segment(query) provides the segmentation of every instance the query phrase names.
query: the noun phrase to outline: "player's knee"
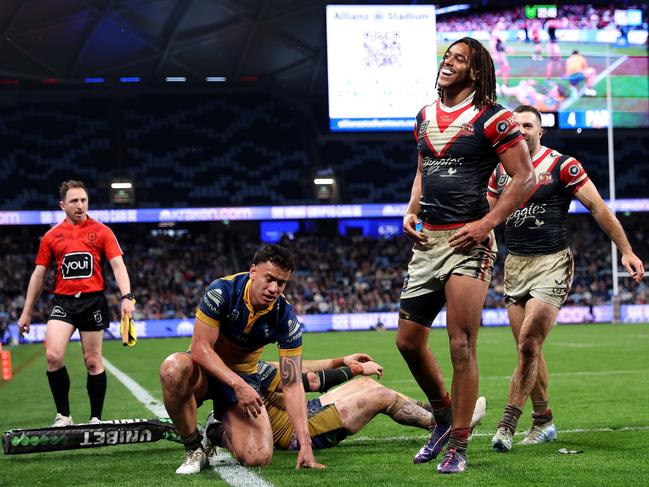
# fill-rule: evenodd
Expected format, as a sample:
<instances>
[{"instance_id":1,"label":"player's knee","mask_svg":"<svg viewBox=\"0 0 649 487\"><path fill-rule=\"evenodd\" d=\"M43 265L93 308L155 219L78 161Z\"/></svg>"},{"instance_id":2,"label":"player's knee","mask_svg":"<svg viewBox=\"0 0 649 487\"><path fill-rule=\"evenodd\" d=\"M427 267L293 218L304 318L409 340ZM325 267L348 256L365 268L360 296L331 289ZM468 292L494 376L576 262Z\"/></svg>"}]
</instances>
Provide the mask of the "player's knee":
<instances>
[{"instance_id":1,"label":"player's knee","mask_svg":"<svg viewBox=\"0 0 649 487\"><path fill-rule=\"evenodd\" d=\"M408 337L400 336L398 333L395 340L398 349L402 355L406 359L410 357L416 356L421 353L421 349L425 347L425 345L416 342Z\"/></svg>"},{"instance_id":2,"label":"player's knee","mask_svg":"<svg viewBox=\"0 0 649 487\"><path fill-rule=\"evenodd\" d=\"M450 346L451 358L454 369L464 368L468 367L472 360L475 352L474 348L471 343L468 336L462 334L450 338Z\"/></svg>"},{"instance_id":3,"label":"player's knee","mask_svg":"<svg viewBox=\"0 0 649 487\"><path fill-rule=\"evenodd\" d=\"M181 389L188 381L191 371L191 359L185 354L174 353L166 358L161 365L160 370L160 379L163 386L168 389L175 390Z\"/></svg>"},{"instance_id":4,"label":"player's knee","mask_svg":"<svg viewBox=\"0 0 649 487\"><path fill-rule=\"evenodd\" d=\"M372 394L375 394L377 398L381 404L385 404L386 407L389 407L393 405L398 397L395 391L381 385L377 385L379 386L372 389Z\"/></svg>"},{"instance_id":5,"label":"player's knee","mask_svg":"<svg viewBox=\"0 0 649 487\"><path fill-rule=\"evenodd\" d=\"M48 348L46 351L46 358L48 366L48 370L58 370L63 366L64 362L64 354L62 351L50 349Z\"/></svg>"},{"instance_id":6,"label":"player's knee","mask_svg":"<svg viewBox=\"0 0 649 487\"><path fill-rule=\"evenodd\" d=\"M537 335L533 335L522 333L519 337L518 344L518 353L525 357L534 358L538 356L541 350L542 344L542 339Z\"/></svg>"},{"instance_id":7,"label":"player's knee","mask_svg":"<svg viewBox=\"0 0 649 487\"><path fill-rule=\"evenodd\" d=\"M96 374L101 371L103 366L102 359L101 355L96 353L84 353L84 360L86 368L90 374Z\"/></svg>"},{"instance_id":8,"label":"player's knee","mask_svg":"<svg viewBox=\"0 0 649 487\"><path fill-rule=\"evenodd\" d=\"M249 449L244 452L240 454L236 455L238 461L244 466L252 467L257 466L265 466L270 464L272 460L272 451L268 451L268 449L264 449L267 451Z\"/></svg>"}]
</instances>

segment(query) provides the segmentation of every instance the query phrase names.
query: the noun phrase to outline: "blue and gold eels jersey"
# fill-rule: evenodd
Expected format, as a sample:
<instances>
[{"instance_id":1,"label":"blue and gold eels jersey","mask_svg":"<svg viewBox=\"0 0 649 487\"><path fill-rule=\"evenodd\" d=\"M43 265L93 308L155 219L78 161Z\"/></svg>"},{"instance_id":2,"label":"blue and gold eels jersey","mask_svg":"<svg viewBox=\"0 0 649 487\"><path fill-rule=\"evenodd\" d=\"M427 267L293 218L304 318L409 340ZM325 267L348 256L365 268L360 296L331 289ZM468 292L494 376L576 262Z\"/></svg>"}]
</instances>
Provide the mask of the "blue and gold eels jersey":
<instances>
[{"instance_id":1,"label":"blue and gold eels jersey","mask_svg":"<svg viewBox=\"0 0 649 487\"><path fill-rule=\"evenodd\" d=\"M252 374L257 372L257 363L261 356L263 348L266 344L277 342L280 356L294 356L302 354L302 332L300 323L291 306L283 295L267 308L257 312L253 310L249 296L251 281L247 272L236 274L218 279L211 283L201 300L195 316L208 325L219 329L219 336L214 348L216 352L229 368L238 373Z\"/></svg>"}]
</instances>

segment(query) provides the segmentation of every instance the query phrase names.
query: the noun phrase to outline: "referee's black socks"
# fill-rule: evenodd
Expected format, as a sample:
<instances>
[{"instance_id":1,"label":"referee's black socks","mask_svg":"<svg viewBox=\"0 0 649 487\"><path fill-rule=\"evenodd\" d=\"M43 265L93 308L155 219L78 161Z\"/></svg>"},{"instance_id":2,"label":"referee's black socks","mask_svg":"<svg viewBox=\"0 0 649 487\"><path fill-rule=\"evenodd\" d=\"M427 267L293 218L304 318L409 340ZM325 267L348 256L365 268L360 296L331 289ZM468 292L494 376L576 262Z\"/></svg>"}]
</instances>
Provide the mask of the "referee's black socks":
<instances>
[{"instance_id":1,"label":"referee's black socks","mask_svg":"<svg viewBox=\"0 0 649 487\"><path fill-rule=\"evenodd\" d=\"M90 417L101 419L104 402L107 386L107 379L106 372L104 370L99 374L94 375L88 374L87 379L87 389L90 402L90 406L91 410Z\"/></svg>"},{"instance_id":2,"label":"referee's black socks","mask_svg":"<svg viewBox=\"0 0 649 487\"><path fill-rule=\"evenodd\" d=\"M47 371L47 376L49 384L55 404L57 412L64 416L70 416L69 396L70 384L70 379L66 367L65 366L55 371Z\"/></svg>"}]
</instances>

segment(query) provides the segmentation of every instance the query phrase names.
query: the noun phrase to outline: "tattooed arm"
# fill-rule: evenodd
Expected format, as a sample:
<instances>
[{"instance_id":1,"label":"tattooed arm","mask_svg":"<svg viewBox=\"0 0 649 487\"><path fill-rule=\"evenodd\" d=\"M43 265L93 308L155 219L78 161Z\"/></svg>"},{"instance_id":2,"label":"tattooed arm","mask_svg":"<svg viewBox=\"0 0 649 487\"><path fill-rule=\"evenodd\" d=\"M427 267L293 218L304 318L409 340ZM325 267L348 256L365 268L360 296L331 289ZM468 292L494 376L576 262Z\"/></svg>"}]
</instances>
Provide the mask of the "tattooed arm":
<instances>
[{"instance_id":1,"label":"tattooed arm","mask_svg":"<svg viewBox=\"0 0 649 487\"><path fill-rule=\"evenodd\" d=\"M324 466L316 462L315 458L312 451L310 434L309 434L305 394L302 381L302 358L300 354L296 356L281 356L279 366L286 405L286 409L293 426L295 433L300 445L300 450L298 454L296 469L303 467L310 468L324 468Z\"/></svg>"}]
</instances>

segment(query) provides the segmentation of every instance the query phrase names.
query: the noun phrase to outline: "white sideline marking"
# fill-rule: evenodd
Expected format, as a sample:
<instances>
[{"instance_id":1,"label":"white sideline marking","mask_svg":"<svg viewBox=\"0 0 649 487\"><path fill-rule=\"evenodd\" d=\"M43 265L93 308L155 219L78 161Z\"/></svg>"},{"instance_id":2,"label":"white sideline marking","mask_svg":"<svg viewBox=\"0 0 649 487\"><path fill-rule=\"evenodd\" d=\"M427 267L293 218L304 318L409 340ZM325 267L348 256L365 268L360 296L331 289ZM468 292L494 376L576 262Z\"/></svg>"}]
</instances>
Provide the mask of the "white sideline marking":
<instances>
[{"instance_id":1,"label":"white sideline marking","mask_svg":"<svg viewBox=\"0 0 649 487\"><path fill-rule=\"evenodd\" d=\"M209 463L213 471L219 475L224 481L234 487L272 487L272 485L248 469L239 465L230 454L220 448L219 453L209 459ZM158 417L167 417L168 414L163 404L155 398L146 390L129 376L116 367L104 357L103 359L104 367L113 375L130 391L133 396L155 415Z\"/></svg>"},{"instance_id":2,"label":"white sideline marking","mask_svg":"<svg viewBox=\"0 0 649 487\"><path fill-rule=\"evenodd\" d=\"M624 427L615 429L611 428L603 428L583 429L581 428L565 430L558 430L557 432L561 434L594 433L632 432L637 431L649 431L649 426L638 426L634 427ZM417 440L421 438L417 436L398 435L400 436L385 437L385 438L362 436L356 436L352 438L344 440L343 444L386 442L393 442ZM495 431L492 433L474 433L472 437L492 437ZM523 436L527 434L527 431L515 432L515 436Z\"/></svg>"},{"instance_id":3,"label":"white sideline marking","mask_svg":"<svg viewBox=\"0 0 649 487\"><path fill-rule=\"evenodd\" d=\"M103 358L103 362L106 369L113 375L131 392L133 396L155 415L158 417L168 417L168 414L163 404L154 397L129 376L115 366L105 358Z\"/></svg>"},{"instance_id":4,"label":"white sideline marking","mask_svg":"<svg viewBox=\"0 0 649 487\"><path fill-rule=\"evenodd\" d=\"M645 374L649 372L649 370L622 370L600 371L587 371L565 372L550 373L550 378L559 377L584 376L598 376L613 375L636 374ZM488 380L510 380L512 375L505 375L501 376L480 376L479 381ZM388 380L382 379L382 383L386 384L407 383L414 383L414 379L410 379Z\"/></svg>"},{"instance_id":5,"label":"white sideline marking","mask_svg":"<svg viewBox=\"0 0 649 487\"><path fill-rule=\"evenodd\" d=\"M603 347L607 347L610 345L603 343L580 343L560 342L554 342L554 345L559 346L571 348L590 348Z\"/></svg>"}]
</instances>

